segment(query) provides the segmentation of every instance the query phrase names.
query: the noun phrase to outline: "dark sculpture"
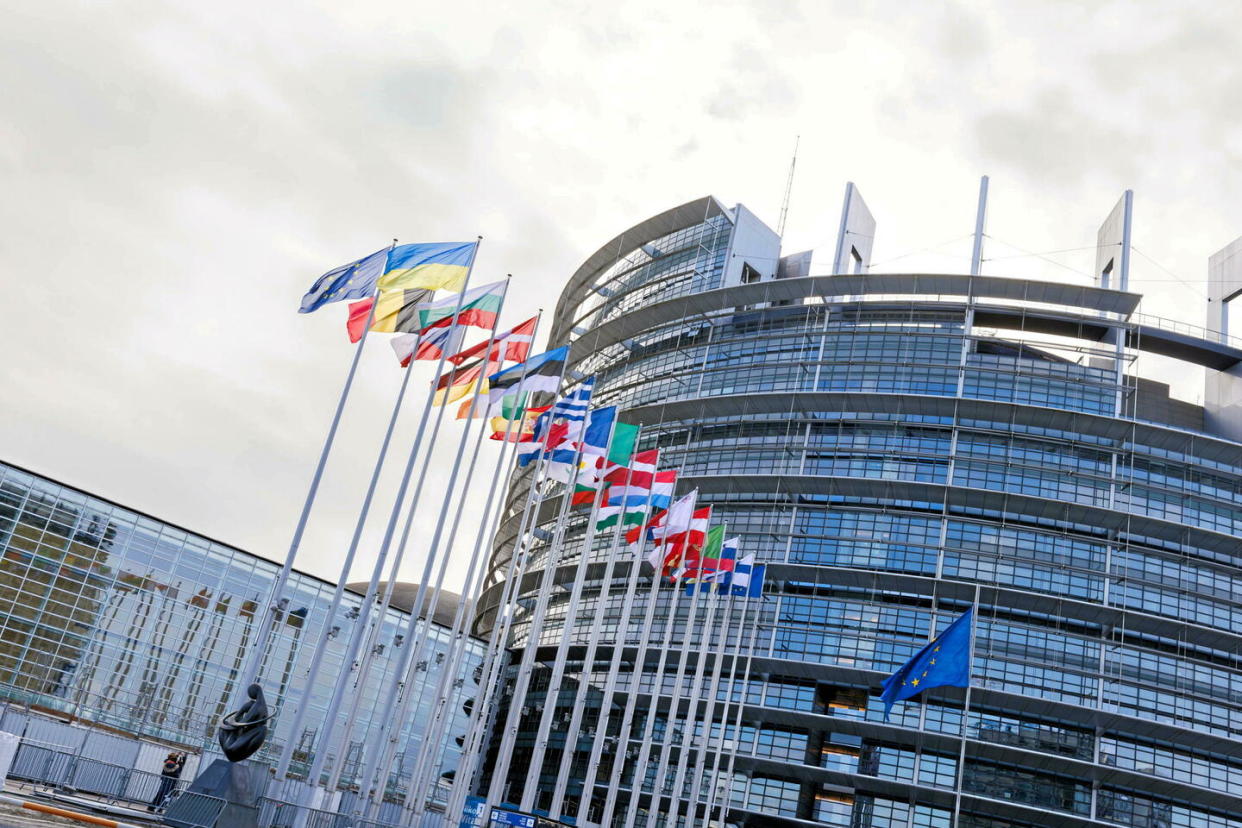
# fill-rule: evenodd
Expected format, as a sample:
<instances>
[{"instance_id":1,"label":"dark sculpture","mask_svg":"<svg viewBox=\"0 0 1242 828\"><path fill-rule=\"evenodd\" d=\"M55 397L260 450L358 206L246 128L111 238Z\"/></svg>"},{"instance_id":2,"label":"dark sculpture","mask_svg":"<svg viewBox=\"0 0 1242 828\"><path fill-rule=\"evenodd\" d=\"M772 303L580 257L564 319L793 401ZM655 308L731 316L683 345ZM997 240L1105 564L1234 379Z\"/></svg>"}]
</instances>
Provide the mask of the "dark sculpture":
<instances>
[{"instance_id":1,"label":"dark sculpture","mask_svg":"<svg viewBox=\"0 0 1242 828\"><path fill-rule=\"evenodd\" d=\"M249 699L238 711L225 715L218 727L218 740L225 756L232 762L240 762L255 753L263 743L267 735L267 722L274 718L269 713L261 687L256 682L247 689Z\"/></svg>"}]
</instances>

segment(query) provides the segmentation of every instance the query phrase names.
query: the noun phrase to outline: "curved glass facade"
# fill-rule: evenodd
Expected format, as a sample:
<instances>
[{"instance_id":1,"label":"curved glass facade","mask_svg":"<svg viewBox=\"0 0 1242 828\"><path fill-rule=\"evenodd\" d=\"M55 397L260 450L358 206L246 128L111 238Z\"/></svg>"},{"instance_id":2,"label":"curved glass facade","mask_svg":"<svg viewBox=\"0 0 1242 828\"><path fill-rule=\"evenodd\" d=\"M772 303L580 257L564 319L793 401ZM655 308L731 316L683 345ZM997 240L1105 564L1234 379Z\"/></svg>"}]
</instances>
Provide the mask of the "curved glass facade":
<instances>
[{"instance_id":1,"label":"curved glass facade","mask_svg":"<svg viewBox=\"0 0 1242 828\"><path fill-rule=\"evenodd\" d=\"M569 589L552 591L537 642L549 652L569 641L566 677L555 700L547 699L551 658L537 658L502 796L570 822L613 824L703 824L707 819L709 761L655 792L658 760L709 744L737 753L728 787L728 822L765 825L948 826L982 826L1119 825L1155 828L1242 828L1242 445L1203 431L1203 413L1129 370L1141 336L1124 293L1013 281L998 287L959 276L966 290L892 289L907 277L886 275L884 288L869 289L866 278L807 277L738 286L710 276L732 231L726 214L632 246L595 274L578 274L558 307L558 330L572 330L572 368L597 377L594 400L643 425L641 448L661 448L661 466L681 469L679 492L697 488L719 523L770 564L749 681L720 680L710 725L669 704L684 653L720 659L738 645L743 628L687 623L687 602L641 585L621 630L629 560L590 567L572 618ZM974 602L979 599L971 694L941 688L884 716L879 683ZM571 516L562 549L549 550L555 513L542 510L531 549L508 643L518 653L531 645L531 618L541 576L576 572L587 516ZM541 708L551 702L566 722L583 695L587 705L566 764L566 727L552 727L540 769L530 769ZM507 569L529 480L517 477L493 556L494 580ZM655 643L644 661L626 657L607 696L610 652L635 652L646 631ZM659 256L665 246L696 252L700 275L685 279L685 259ZM477 627L491 628L501 585L481 599ZM590 553L600 565L610 558L609 537L599 537ZM593 627L600 639L596 663L583 663ZM632 695L637 701L629 728L622 713ZM1020 288L1040 301L1008 300ZM679 696L694 695L686 674Z\"/></svg>"}]
</instances>

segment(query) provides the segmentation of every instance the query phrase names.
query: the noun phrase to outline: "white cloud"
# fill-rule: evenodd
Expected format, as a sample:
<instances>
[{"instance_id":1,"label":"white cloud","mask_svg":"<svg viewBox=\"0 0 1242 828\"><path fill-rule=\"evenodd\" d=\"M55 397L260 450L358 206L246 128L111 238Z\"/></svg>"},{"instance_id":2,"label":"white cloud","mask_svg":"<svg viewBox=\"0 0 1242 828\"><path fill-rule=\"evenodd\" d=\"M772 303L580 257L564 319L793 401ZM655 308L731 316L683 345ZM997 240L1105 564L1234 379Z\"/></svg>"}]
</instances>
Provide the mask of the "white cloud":
<instances>
[{"instance_id":1,"label":"white cloud","mask_svg":"<svg viewBox=\"0 0 1242 828\"><path fill-rule=\"evenodd\" d=\"M406 240L485 237L478 278L515 274L514 320L554 304L560 287L582 258L622 228L657 211L710 191L776 220L794 134L803 136L788 234L790 250L832 244L844 181L858 182L880 222L876 261L970 233L978 174L993 175L992 235L1034 251L1090 245L1099 222L1125 187L1137 190L1137 247L1178 273L1199 280L1207 255L1242 230L1237 198L1242 137L1231 110L1240 90L1227 7L1182 6L1171 16L1155 4L1027 4L912 7L908 4L722 3L710 7L648 2L600 8L573 3L477 4L66 3L6 4L0 35L0 74L5 80L0 162L7 197L0 202L1 334L7 358L0 456L270 557L282 557L349 358L340 306L305 317L294 313L301 293L320 272L399 238ZM306 545L304 567L330 578L349 533L399 376L384 345L368 352ZM1200 322L1199 299L1143 259L1135 259L1135 281L1165 314ZM363 561L373 554L403 458L393 454L366 538ZM903 266L961 270L966 247L910 259ZM1003 260L992 271L1076 278L1039 260ZM444 486L453 422L429 479L429 493ZM1076 270L1091 266L1086 252L1057 257ZM397 444L408 445L415 417L405 412ZM433 508L419 513L420 538L432 526Z\"/></svg>"}]
</instances>

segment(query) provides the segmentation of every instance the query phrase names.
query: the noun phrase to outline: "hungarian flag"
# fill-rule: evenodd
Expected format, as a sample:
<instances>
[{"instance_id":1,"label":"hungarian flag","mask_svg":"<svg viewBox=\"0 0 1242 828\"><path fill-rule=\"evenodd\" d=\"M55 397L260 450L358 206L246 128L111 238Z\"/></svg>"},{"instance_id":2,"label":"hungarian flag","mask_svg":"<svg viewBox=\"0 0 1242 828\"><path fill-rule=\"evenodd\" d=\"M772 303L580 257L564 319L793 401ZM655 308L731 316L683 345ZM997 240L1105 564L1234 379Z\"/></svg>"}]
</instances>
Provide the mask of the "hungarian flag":
<instances>
[{"instance_id":1,"label":"hungarian flag","mask_svg":"<svg viewBox=\"0 0 1242 828\"><path fill-rule=\"evenodd\" d=\"M522 362L528 358L530 346L534 335L537 317L532 318L505 332L496 335L493 342L491 360L495 362L509 361ZM449 357L450 361L459 364L464 361L478 356L488 349L487 340Z\"/></svg>"},{"instance_id":2,"label":"hungarian flag","mask_svg":"<svg viewBox=\"0 0 1242 828\"><path fill-rule=\"evenodd\" d=\"M458 349L465 334L465 327L454 326L449 328L433 329L422 334L414 333L406 334L393 338L390 343L402 367L408 366L412 360L437 360Z\"/></svg>"},{"instance_id":3,"label":"hungarian flag","mask_svg":"<svg viewBox=\"0 0 1242 828\"><path fill-rule=\"evenodd\" d=\"M360 341L374 303L375 311L370 330L377 332L416 332L422 328L418 311L420 304L430 299L434 292L426 289L411 289L380 292L378 299L368 298L350 304L346 330L351 342Z\"/></svg>"},{"instance_id":4,"label":"hungarian flag","mask_svg":"<svg viewBox=\"0 0 1242 828\"><path fill-rule=\"evenodd\" d=\"M604 499L598 514L597 529L604 529L616 525L619 521L623 525L641 525L649 512L654 509L667 510L677 478L677 470L669 470L651 475L652 481L649 488L621 483L615 483L605 488Z\"/></svg>"},{"instance_id":5,"label":"hungarian flag","mask_svg":"<svg viewBox=\"0 0 1242 828\"><path fill-rule=\"evenodd\" d=\"M419 330L452 325L456 313L456 324L491 329L495 327L498 314L505 298L506 281L499 281L431 302L427 302L418 306Z\"/></svg>"}]
</instances>

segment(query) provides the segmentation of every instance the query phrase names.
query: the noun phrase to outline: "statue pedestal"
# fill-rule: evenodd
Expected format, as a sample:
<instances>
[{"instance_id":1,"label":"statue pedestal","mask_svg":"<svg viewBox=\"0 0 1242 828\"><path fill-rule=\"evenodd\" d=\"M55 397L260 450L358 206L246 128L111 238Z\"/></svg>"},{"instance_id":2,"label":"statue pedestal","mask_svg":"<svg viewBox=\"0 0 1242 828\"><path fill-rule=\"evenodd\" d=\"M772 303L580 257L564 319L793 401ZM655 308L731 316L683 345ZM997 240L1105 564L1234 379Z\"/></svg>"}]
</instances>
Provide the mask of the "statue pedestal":
<instances>
[{"instance_id":1,"label":"statue pedestal","mask_svg":"<svg viewBox=\"0 0 1242 828\"><path fill-rule=\"evenodd\" d=\"M203 817L220 809L219 799L226 803L214 824L231 828L258 828L259 814L259 800L266 790L269 778L266 766L256 765L246 761L235 763L218 758L198 776L183 795L177 798L169 807L164 816L164 823L175 828L192 828L206 823Z\"/></svg>"}]
</instances>

